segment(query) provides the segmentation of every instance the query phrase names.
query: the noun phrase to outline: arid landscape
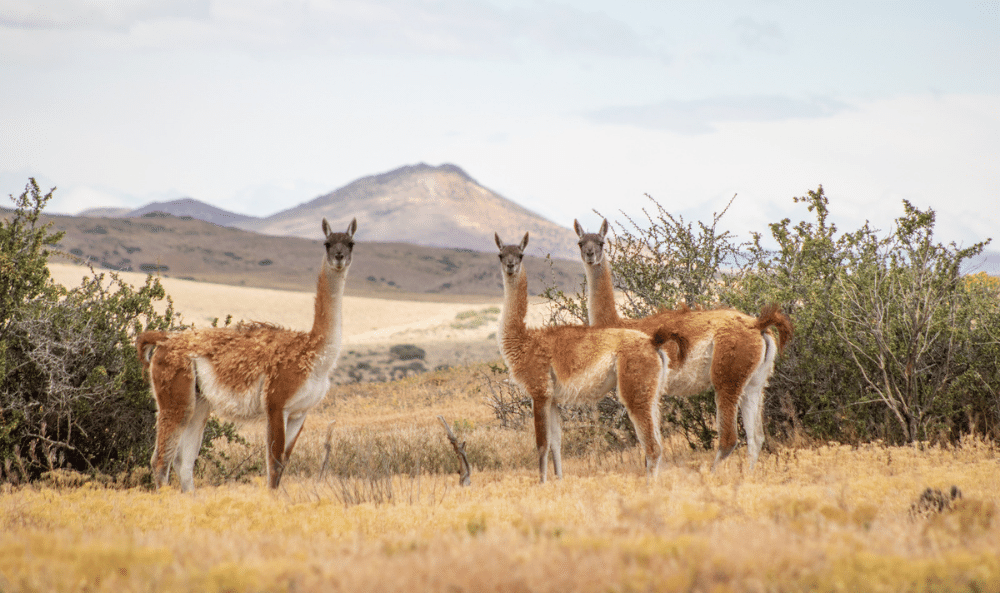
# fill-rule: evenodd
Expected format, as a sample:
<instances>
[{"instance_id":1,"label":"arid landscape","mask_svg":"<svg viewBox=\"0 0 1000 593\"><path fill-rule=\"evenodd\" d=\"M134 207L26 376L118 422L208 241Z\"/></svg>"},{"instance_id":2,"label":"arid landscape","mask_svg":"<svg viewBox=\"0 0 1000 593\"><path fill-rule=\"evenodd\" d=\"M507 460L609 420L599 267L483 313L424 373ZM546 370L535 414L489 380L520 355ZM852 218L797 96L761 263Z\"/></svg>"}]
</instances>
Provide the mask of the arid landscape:
<instances>
[{"instance_id":1,"label":"arid landscape","mask_svg":"<svg viewBox=\"0 0 1000 593\"><path fill-rule=\"evenodd\" d=\"M598 424L594 409L576 410L564 419L564 478L539 485L530 407L500 367L496 333L502 298L495 255L462 250L360 242L343 306L343 349L330 393L310 414L277 491L264 485L264 427L253 422L219 434L204 449L195 468L195 493L181 493L177 479L155 492L146 466L113 476L53 470L32 484L0 484L0 591L298 591L678 591L715 592L1000 591L1000 479L995 442L969 436L952 445L890 446L877 442L851 446L797 438L768 440L758 465L750 471L743 446L712 473L713 451L694 450L682 435L665 426L665 460L658 478L646 478L641 450L617 429ZM54 281L73 287L85 276L138 263L138 269L114 272L125 282L141 286L150 272L158 276L182 322L197 327L254 319L305 331L312 324L315 274L321 251L320 241L263 235L160 214L138 218L52 217L57 229L68 231L59 247L72 253L48 264ZM556 264L531 258L535 295L558 268L566 290L578 288L578 263L558 259ZM459 486L458 459L440 421L456 433L471 465L471 486ZM547 301L533 296L528 325L542 325L549 316Z\"/></svg>"},{"instance_id":2,"label":"arid landscape","mask_svg":"<svg viewBox=\"0 0 1000 593\"><path fill-rule=\"evenodd\" d=\"M496 300L410 301L352 295L346 299L343 367L355 370L369 352L392 374L391 345L413 345L425 350L428 371L387 382L344 375L308 420L279 491L268 491L262 474L263 432L258 424L240 427L241 442L219 437L198 463L195 494L182 494L175 484L155 493L140 485L147 470L94 482L72 473L54 472L38 485L0 489L0 590L9 591L707 591L990 591L1000 589L1000 481L995 444L970 438L954 447L769 443L757 467L749 472L742 448L715 473L709 471L713 452L691 450L681 437L667 435L664 469L656 480L645 479L638 447L610 447L585 418L565 423L566 478L539 486L529 422L501 420L495 402L515 393L486 361L496 360ZM310 321L311 293L231 286L166 278L161 280L184 318L201 326L224 314L305 328ZM437 417L443 416L464 443L472 468L472 486L458 486L458 462ZM88 268L52 264L52 276L72 286ZM545 318L544 304L537 303L530 314L535 323ZM142 274L122 273L127 282L142 282Z\"/></svg>"},{"instance_id":3,"label":"arid landscape","mask_svg":"<svg viewBox=\"0 0 1000 593\"><path fill-rule=\"evenodd\" d=\"M1000 2L680 2L587 0L128 0L0 0L0 406L0 593L1000 593L1000 247L995 203L1000 186Z\"/></svg>"},{"instance_id":4,"label":"arid landscape","mask_svg":"<svg viewBox=\"0 0 1000 593\"><path fill-rule=\"evenodd\" d=\"M488 366L474 364L392 382L337 386L309 418L280 489L269 492L262 476L263 441L259 427L245 427L246 445L218 440L196 469L196 492L185 495L174 485L156 492L129 484L141 475L105 484L58 472L35 486L0 488L0 589L7 591L208 591L215 592L428 591L595 592L620 591L773 592L996 591L1000 586L1000 520L996 517L1000 481L994 444L970 439L954 448L820 445L793 448L774 444L751 473L740 450L715 473L709 472L712 452L692 452L682 440L667 439L667 460L658 480L645 479L639 449L609 450L591 436L583 422L566 425L566 478L538 485L530 428L502 427L486 402ZM473 469L469 488L458 486L457 461L436 416L445 416L466 446ZM961 488L961 499L950 498L952 484Z\"/></svg>"}]
</instances>

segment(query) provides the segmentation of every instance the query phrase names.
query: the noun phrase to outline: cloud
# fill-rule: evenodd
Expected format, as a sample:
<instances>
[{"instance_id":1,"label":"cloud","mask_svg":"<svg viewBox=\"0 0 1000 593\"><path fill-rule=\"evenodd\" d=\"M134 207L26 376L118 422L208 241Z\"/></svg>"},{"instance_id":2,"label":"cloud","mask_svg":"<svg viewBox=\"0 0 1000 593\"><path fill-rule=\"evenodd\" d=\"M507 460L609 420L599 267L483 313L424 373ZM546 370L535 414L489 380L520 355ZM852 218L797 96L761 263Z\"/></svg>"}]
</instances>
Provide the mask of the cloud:
<instances>
[{"instance_id":1,"label":"cloud","mask_svg":"<svg viewBox=\"0 0 1000 593\"><path fill-rule=\"evenodd\" d=\"M389 0L341 0L334 2L312 2L295 0L278 5L267 1L248 4L243 1L216 2L219 25L227 30L243 33L275 34L274 40L284 43L302 43L357 55L416 55L485 58L515 58L541 50L556 55L577 54L614 57L651 56L656 53L646 39L625 23L598 12L589 12L569 6L546 2L503 8L489 2L460 0L413 1Z\"/></svg>"},{"instance_id":2,"label":"cloud","mask_svg":"<svg viewBox=\"0 0 1000 593\"><path fill-rule=\"evenodd\" d=\"M56 0L43 3L25 2L18 0L0 0L0 28L36 30L94 30L125 31L142 21L146 21L170 18L207 18L209 14L209 0L127 0L112 2L85 0Z\"/></svg>"},{"instance_id":3,"label":"cloud","mask_svg":"<svg viewBox=\"0 0 1000 593\"><path fill-rule=\"evenodd\" d=\"M737 31L741 45L750 50L761 51L782 52L785 48L785 37L783 31L778 23L774 21L768 21L760 22L748 16L743 16L736 19L733 24L733 28Z\"/></svg>"},{"instance_id":4,"label":"cloud","mask_svg":"<svg viewBox=\"0 0 1000 593\"><path fill-rule=\"evenodd\" d=\"M650 55L654 53L648 42L626 24L601 13L582 11L569 6L552 4L540 4L511 11L511 17L516 35L555 52L578 52L596 55L623 57Z\"/></svg>"},{"instance_id":5,"label":"cloud","mask_svg":"<svg viewBox=\"0 0 1000 593\"><path fill-rule=\"evenodd\" d=\"M11 0L0 0L0 30L45 31L99 31L118 35L117 44L124 49L143 48L211 47L242 52L311 50L349 55L438 56L515 59L541 50L556 55L628 57L658 55L651 42L622 21L601 13L549 2L501 7L487 1L443 0L135 0L111 3L92 0L58 0L42 4ZM83 35L74 41L81 45L109 43Z\"/></svg>"},{"instance_id":6,"label":"cloud","mask_svg":"<svg viewBox=\"0 0 1000 593\"><path fill-rule=\"evenodd\" d=\"M817 97L803 100L780 96L765 95L761 96L730 96L688 101L670 100L648 105L611 107L591 112L588 118L598 123L634 126L642 128L667 130L684 134L701 134L714 132L716 124L729 121L746 122L764 122L803 118L827 117L848 108L846 104L832 99Z\"/></svg>"}]
</instances>

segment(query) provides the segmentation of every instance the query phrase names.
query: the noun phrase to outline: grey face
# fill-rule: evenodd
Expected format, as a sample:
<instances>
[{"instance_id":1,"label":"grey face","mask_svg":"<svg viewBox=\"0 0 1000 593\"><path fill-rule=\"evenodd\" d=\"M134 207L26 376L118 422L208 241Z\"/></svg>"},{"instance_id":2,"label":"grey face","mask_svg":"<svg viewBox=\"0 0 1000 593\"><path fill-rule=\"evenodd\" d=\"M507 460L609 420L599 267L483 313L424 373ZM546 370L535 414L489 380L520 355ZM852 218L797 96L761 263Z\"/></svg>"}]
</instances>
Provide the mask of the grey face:
<instances>
[{"instance_id":1,"label":"grey face","mask_svg":"<svg viewBox=\"0 0 1000 593\"><path fill-rule=\"evenodd\" d=\"M495 233L495 239L500 252L498 255L503 273L509 276L516 276L520 271L523 258L523 254L528 242L528 233L526 232L523 239L519 245L504 245L500 239L498 234Z\"/></svg>"},{"instance_id":2,"label":"grey face","mask_svg":"<svg viewBox=\"0 0 1000 593\"><path fill-rule=\"evenodd\" d=\"M597 233L585 233L578 221L574 221L574 227L580 239L578 243L581 253L581 257L584 263L588 265L596 265L602 262L605 239L608 229L608 224L605 219Z\"/></svg>"},{"instance_id":3,"label":"grey face","mask_svg":"<svg viewBox=\"0 0 1000 593\"><path fill-rule=\"evenodd\" d=\"M355 218L348 226L346 232L331 232L328 222L324 218L322 227L326 237L325 243L326 253L326 258L328 265L337 271L345 269L350 265L351 261L354 244L353 237L357 227L357 223Z\"/></svg>"}]
</instances>

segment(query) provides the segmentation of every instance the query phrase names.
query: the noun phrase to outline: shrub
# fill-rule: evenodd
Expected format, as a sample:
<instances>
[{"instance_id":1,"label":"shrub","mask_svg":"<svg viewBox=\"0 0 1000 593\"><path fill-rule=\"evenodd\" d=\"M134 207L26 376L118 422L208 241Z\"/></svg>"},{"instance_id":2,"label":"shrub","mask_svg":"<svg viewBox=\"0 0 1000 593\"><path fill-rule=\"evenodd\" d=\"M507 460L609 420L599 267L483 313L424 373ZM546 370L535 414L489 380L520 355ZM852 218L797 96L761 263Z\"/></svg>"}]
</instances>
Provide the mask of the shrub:
<instances>
[{"instance_id":1,"label":"shrub","mask_svg":"<svg viewBox=\"0 0 1000 593\"><path fill-rule=\"evenodd\" d=\"M775 302L795 323L795 337L777 364L768 389L766 416L769 434L856 442L881 438L891 442L956 439L968 432L1000 437L1000 380L995 371L1000 360L1000 316L997 309L997 280L984 275L962 278L959 272L964 261L981 253L988 241L965 248L934 241L934 211L923 211L906 202L892 232L882 236L866 223L855 232L841 233L829 220L829 203L822 186L793 201L804 204L813 218L792 225L790 218L768 225L777 249L765 248L761 233L753 233L750 242L737 244L730 233L716 230L723 214L715 214L711 224L698 223L698 229L665 211L658 203L656 216L644 211L648 224L619 225L607 249L616 289L625 292L624 316L644 316L665 305L731 306L753 315L765 304ZM664 398L663 421L682 430L693 447L712 445L715 398L708 392L689 398ZM584 292L571 296L550 289L544 294L553 302L552 320L587 319Z\"/></svg>"},{"instance_id":2,"label":"shrub","mask_svg":"<svg viewBox=\"0 0 1000 593\"><path fill-rule=\"evenodd\" d=\"M897 219L895 231L884 239L867 232L852 239L853 253L838 280L844 301L834 325L835 334L848 345L851 356L867 387L889 410L904 441L911 442L951 433L955 416L962 411L964 395L975 385L967 384L959 393L950 387L966 372L965 346L975 341L973 322L976 307L963 287L959 273L963 260L980 254L986 243L978 243L968 248L949 247L933 242L934 211L923 212L904 201L905 215Z\"/></svg>"},{"instance_id":3,"label":"shrub","mask_svg":"<svg viewBox=\"0 0 1000 593\"><path fill-rule=\"evenodd\" d=\"M691 307L717 307L730 287L739 280L750 263L745 249L749 244L734 243L736 237L728 231L718 231L719 223L734 200L735 195L721 212L714 213L711 225L699 221L697 230L680 216L674 216L647 194L656 209L655 215L643 209L646 223L639 223L627 216L628 225L620 224L607 248L616 289L623 291L626 298L624 313L626 317L645 317L664 307L674 307L683 303Z\"/></svg>"},{"instance_id":4,"label":"shrub","mask_svg":"<svg viewBox=\"0 0 1000 593\"><path fill-rule=\"evenodd\" d=\"M981 253L988 241L966 248L934 242L934 211L922 211L904 200L904 211L889 234L882 235L866 224L854 232L838 234L835 226L827 222L830 204L821 187L794 201L805 204L816 220L789 227L789 219L770 225L778 250L763 250L757 234L751 248L758 268L745 278L731 300L777 301L796 323L796 336L770 383L771 398L768 415L774 429L798 426L814 437L853 442L881 438L891 442L913 442L919 440L953 440L968 432L997 436L1000 413L994 402L1000 382L990 368L997 368L997 304L980 285L962 281L959 271L964 261Z\"/></svg>"},{"instance_id":5,"label":"shrub","mask_svg":"<svg viewBox=\"0 0 1000 593\"><path fill-rule=\"evenodd\" d=\"M11 197L17 207L8 221L0 221L0 351L0 456L3 462L0 479L12 481L35 479L43 472L63 467L88 472L117 473L148 462L154 434L155 407L135 353L135 336L145 329L170 329L175 321L169 298L165 314L156 313L153 303L166 297L157 279L148 278L146 284L136 290L113 274L86 279L79 287L67 290L52 283L46 266L50 245L59 240L61 234L49 232L49 225L38 225L40 213L52 196L52 191L43 196L32 178L20 198Z\"/></svg>"},{"instance_id":6,"label":"shrub","mask_svg":"<svg viewBox=\"0 0 1000 593\"><path fill-rule=\"evenodd\" d=\"M822 439L851 440L874 438L883 422L877 404L866 397L864 381L858 369L850 363L849 347L833 332L836 316L844 301L839 280L857 237L871 234L867 224L853 235L838 235L836 225L830 223L828 200L821 186L802 197L793 198L794 202L804 204L814 221L803 220L792 226L789 218L768 225L777 249L764 248L761 233L754 233L748 250L755 266L728 295L729 301L738 309L749 312L766 302L776 302L795 324L795 337L777 363L768 388L766 419L769 434L782 436L807 435Z\"/></svg>"},{"instance_id":7,"label":"shrub","mask_svg":"<svg viewBox=\"0 0 1000 593\"><path fill-rule=\"evenodd\" d=\"M389 351L391 356L395 360L399 360L403 361L408 360L422 360L426 358L426 353L424 349L412 344L399 344L391 347Z\"/></svg>"}]
</instances>

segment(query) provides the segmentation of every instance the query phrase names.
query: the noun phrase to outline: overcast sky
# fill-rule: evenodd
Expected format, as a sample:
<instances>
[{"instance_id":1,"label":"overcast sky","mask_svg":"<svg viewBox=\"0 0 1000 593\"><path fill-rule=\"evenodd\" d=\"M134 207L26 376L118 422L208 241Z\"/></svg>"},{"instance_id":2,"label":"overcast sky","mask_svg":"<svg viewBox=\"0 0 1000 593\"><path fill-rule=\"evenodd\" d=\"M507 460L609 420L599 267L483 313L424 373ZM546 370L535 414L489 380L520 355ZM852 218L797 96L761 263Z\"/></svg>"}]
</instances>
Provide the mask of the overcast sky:
<instances>
[{"instance_id":1,"label":"overcast sky","mask_svg":"<svg viewBox=\"0 0 1000 593\"><path fill-rule=\"evenodd\" d=\"M866 219L887 230L905 200L938 211L938 239L965 244L1000 235L1000 0L816 2L421 0L198 0L50 1L0 0L0 193L18 195L30 175L59 188L49 211L71 213L95 206L140 206L151 201L191 197L237 212L262 216L293 206L365 176L420 162L457 164L486 186L564 226L579 218L591 229L599 220L593 208L613 219L642 216L647 192L674 214L705 221L739 194L722 224L742 237L786 216L799 221L808 214L791 199L823 184L841 230L853 230Z\"/></svg>"}]
</instances>

